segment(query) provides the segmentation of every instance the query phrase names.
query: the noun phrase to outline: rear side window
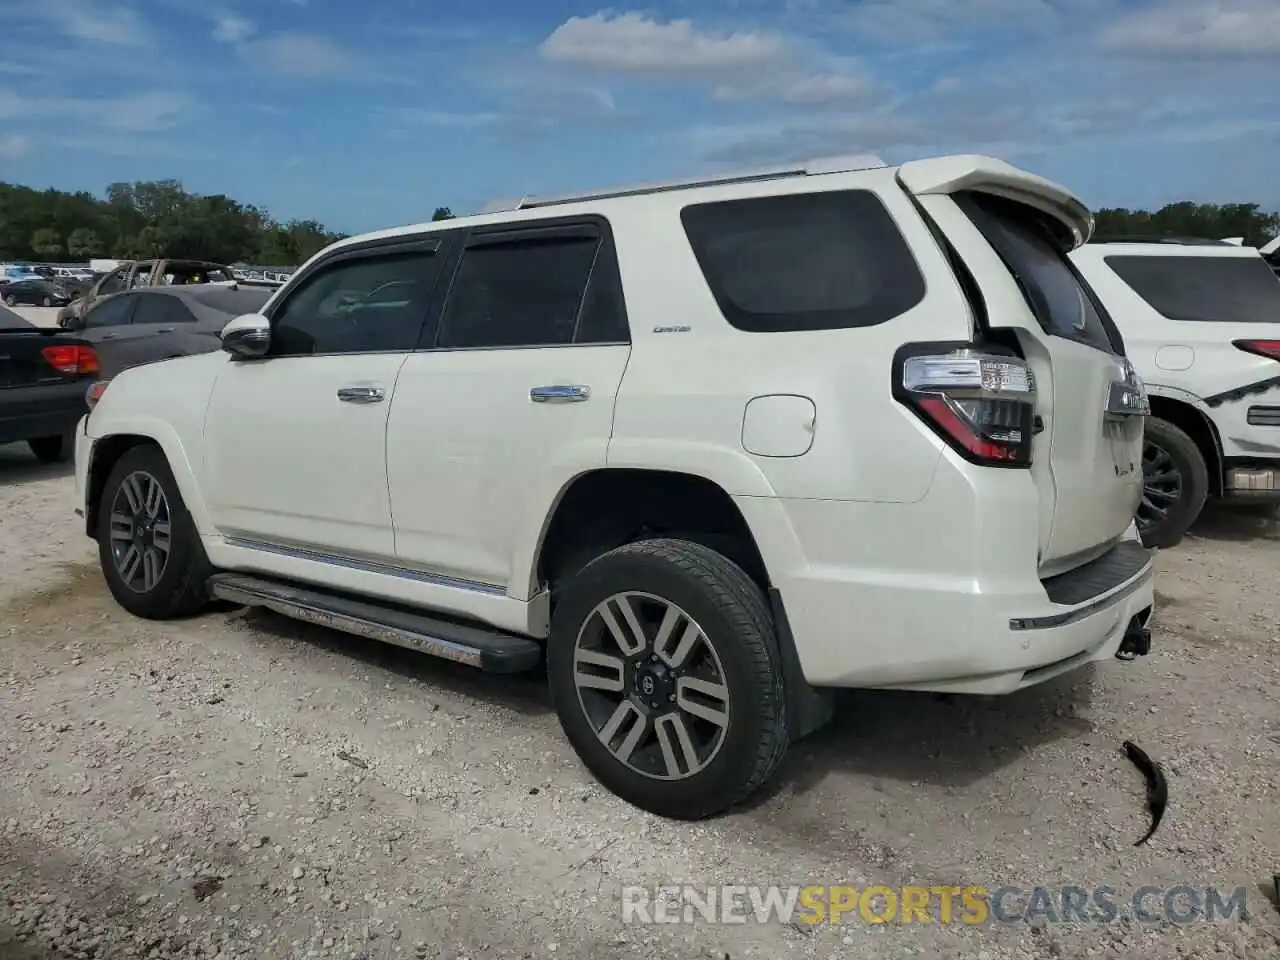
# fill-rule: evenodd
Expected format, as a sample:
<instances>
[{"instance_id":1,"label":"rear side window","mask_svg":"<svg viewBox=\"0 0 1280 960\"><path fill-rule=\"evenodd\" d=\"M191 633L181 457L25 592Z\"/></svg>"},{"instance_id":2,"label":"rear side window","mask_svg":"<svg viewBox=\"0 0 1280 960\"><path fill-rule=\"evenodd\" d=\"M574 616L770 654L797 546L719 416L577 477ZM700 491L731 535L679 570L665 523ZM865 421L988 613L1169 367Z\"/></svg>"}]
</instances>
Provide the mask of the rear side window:
<instances>
[{"instance_id":1,"label":"rear side window","mask_svg":"<svg viewBox=\"0 0 1280 960\"><path fill-rule=\"evenodd\" d=\"M702 272L725 318L737 329L749 332L789 332L864 327L884 323L922 302L926 285L907 243L886 207L872 191L859 190L775 196L699 204L683 208L681 219Z\"/></svg>"},{"instance_id":2,"label":"rear side window","mask_svg":"<svg viewBox=\"0 0 1280 960\"><path fill-rule=\"evenodd\" d=\"M531 347L576 344L627 342L628 334L616 263L608 234L592 224L478 234L467 244L454 277L443 312L437 344L441 348Z\"/></svg>"},{"instance_id":3,"label":"rear side window","mask_svg":"<svg viewBox=\"0 0 1280 960\"><path fill-rule=\"evenodd\" d=\"M161 294L150 296L143 294L138 296L138 302L132 320L133 324L178 324L194 322L195 318L182 303L171 297Z\"/></svg>"},{"instance_id":4,"label":"rear side window","mask_svg":"<svg viewBox=\"0 0 1280 960\"><path fill-rule=\"evenodd\" d=\"M971 192L957 196L957 201L996 251L1014 276L1042 328L1048 333L1081 342L1108 352L1122 353L1118 336L1113 337L1091 290L1079 276L1066 256L1067 247L1052 221L1027 205L986 194Z\"/></svg>"},{"instance_id":5,"label":"rear side window","mask_svg":"<svg viewBox=\"0 0 1280 960\"><path fill-rule=\"evenodd\" d=\"M1261 257L1136 256L1114 255L1103 258L1107 265L1159 313L1171 320L1233 323L1280 322L1280 279Z\"/></svg>"}]
</instances>

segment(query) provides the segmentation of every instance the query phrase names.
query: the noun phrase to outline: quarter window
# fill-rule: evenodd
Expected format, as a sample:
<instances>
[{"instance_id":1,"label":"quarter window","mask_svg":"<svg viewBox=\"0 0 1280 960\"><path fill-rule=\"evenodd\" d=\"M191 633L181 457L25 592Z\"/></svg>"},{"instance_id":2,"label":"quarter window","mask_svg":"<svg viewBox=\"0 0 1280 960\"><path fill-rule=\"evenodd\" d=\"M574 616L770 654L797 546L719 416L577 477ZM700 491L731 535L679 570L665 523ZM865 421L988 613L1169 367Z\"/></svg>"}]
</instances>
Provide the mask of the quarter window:
<instances>
[{"instance_id":1,"label":"quarter window","mask_svg":"<svg viewBox=\"0 0 1280 960\"><path fill-rule=\"evenodd\" d=\"M925 294L924 279L890 212L872 191L857 190L786 195L697 204L684 208L681 219L702 272L724 316L735 328L750 332L781 332L865 327L885 322L919 305Z\"/></svg>"},{"instance_id":2,"label":"quarter window","mask_svg":"<svg viewBox=\"0 0 1280 960\"><path fill-rule=\"evenodd\" d=\"M1115 255L1104 258L1108 266L1159 313L1172 320L1236 323L1280 323L1280 280L1264 260L1256 256L1209 257L1203 256L1145 256Z\"/></svg>"},{"instance_id":3,"label":"quarter window","mask_svg":"<svg viewBox=\"0 0 1280 960\"><path fill-rule=\"evenodd\" d=\"M407 252L377 254L350 259L341 259L317 269L298 286L272 318L272 355L294 355L366 352L409 351L416 346L432 289L440 271L439 258L434 249L418 249Z\"/></svg>"}]
</instances>

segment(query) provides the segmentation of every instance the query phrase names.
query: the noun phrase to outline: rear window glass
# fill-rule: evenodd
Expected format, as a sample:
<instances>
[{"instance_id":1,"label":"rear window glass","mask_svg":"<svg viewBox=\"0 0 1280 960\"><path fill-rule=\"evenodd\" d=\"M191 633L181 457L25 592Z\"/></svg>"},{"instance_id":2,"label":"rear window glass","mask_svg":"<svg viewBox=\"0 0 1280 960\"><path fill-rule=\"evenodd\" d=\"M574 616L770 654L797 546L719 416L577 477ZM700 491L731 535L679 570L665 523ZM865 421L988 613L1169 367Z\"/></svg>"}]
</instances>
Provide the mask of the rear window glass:
<instances>
[{"instance_id":1,"label":"rear window glass","mask_svg":"<svg viewBox=\"0 0 1280 960\"><path fill-rule=\"evenodd\" d=\"M1159 313L1172 320L1236 323L1280 322L1280 279L1261 257L1126 256L1115 255L1104 258L1108 266Z\"/></svg>"},{"instance_id":2,"label":"rear window glass","mask_svg":"<svg viewBox=\"0 0 1280 960\"><path fill-rule=\"evenodd\" d=\"M966 192L956 199L1012 272L1040 325L1048 333L1081 342L1108 352L1121 352L1118 336L1113 336L1094 299L1092 291L1077 274L1067 257L1065 243L1049 219L1028 205L978 192Z\"/></svg>"},{"instance_id":3,"label":"rear window glass","mask_svg":"<svg viewBox=\"0 0 1280 960\"><path fill-rule=\"evenodd\" d=\"M779 332L864 327L888 321L920 303L925 293L924 279L907 244L888 210L872 191L845 191L764 197L692 205L681 211L683 225L703 274L724 316L734 327L747 332Z\"/></svg>"}]
</instances>

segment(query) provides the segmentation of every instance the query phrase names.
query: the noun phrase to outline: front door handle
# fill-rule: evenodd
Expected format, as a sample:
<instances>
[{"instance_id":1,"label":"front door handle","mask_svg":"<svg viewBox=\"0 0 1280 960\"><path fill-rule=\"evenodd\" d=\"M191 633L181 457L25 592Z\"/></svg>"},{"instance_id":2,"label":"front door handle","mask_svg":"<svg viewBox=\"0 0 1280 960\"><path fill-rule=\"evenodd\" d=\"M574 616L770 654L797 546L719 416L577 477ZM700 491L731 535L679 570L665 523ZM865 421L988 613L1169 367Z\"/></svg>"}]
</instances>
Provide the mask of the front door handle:
<instances>
[{"instance_id":1,"label":"front door handle","mask_svg":"<svg viewBox=\"0 0 1280 960\"><path fill-rule=\"evenodd\" d=\"M171 327L167 327L163 328L158 328L155 332L158 334L165 334L174 332L175 328Z\"/></svg>"},{"instance_id":2,"label":"front door handle","mask_svg":"<svg viewBox=\"0 0 1280 960\"><path fill-rule=\"evenodd\" d=\"M530 388L530 401L541 403L557 403L580 402L587 400L590 395L590 388L583 385L550 385Z\"/></svg>"},{"instance_id":3,"label":"front door handle","mask_svg":"<svg viewBox=\"0 0 1280 960\"><path fill-rule=\"evenodd\" d=\"M340 388L337 392L338 399L343 402L358 403L373 403L382 402L385 398L385 389L379 386L369 385L353 385Z\"/></svg>"}]
</instances>

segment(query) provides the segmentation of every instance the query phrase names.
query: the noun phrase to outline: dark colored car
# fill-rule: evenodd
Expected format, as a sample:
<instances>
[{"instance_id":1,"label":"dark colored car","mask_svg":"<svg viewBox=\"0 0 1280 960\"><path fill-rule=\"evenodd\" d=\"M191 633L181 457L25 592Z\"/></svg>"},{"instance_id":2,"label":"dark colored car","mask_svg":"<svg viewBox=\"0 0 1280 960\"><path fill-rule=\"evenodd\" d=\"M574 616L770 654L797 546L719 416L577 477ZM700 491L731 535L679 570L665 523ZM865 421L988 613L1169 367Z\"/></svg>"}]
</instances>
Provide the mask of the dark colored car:
<instances>
[{"instance_id":1,"label":"dark colored car","mask_svg":"<svg viewBox=\"0 0 1280 960\"><path fill-rule=\"evenodd\" d=\"M45 462L64 460L74 453L73 435L76 425L87 410L86 394L89 386L98 378L99 369L95 350L82 339L56 329L40 328L0 307L0 443L26 442L35 456Z\"/></svg>"},{"instance_id":2,"label":"dark colored car","mask_svg":"<svg viewBox=\"0 0 1280 960\"><path fill-rule=\"evenodd\" d=\"M3 292L4 302L10 306L22 304L49 307L56 306L61 307L70 303L73 297L62 285L52 281L41 279L25 279L11 282L5 286Z\"/></svg>"},{"instance_id":3,"label":"dark colored car","mask_svg":"<svg viewBox=\"0 0 1280 960\"><path fill-rule=\"evenodd\" d=\"M220 332L230 320L243 314L260 312L272 293L271 289L226 287L207 285L146 287L98 298L83 317L74 319L71 328L97 351L101 370L100 379L109 379L126 369L146 363L217 350L221 346Z\"/></svg>"}]
</instances>

